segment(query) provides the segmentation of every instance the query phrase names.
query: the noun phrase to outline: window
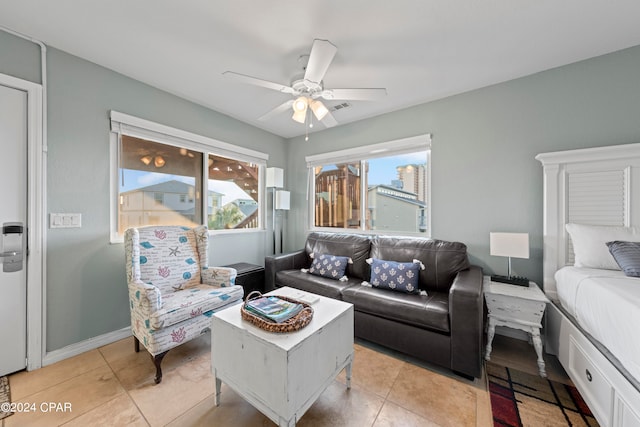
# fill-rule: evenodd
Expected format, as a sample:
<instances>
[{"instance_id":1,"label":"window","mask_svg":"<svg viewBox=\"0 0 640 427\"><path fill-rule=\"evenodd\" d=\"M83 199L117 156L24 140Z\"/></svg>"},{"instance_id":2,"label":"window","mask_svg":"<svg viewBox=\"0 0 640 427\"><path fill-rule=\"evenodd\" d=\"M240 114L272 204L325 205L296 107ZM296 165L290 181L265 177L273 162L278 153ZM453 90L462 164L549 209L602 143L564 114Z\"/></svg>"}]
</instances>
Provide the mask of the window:
<instances>
[{"instance_id":1,"label":"window","mask_svg":"<svg viewBox=\"0 0 640 427\"><path fill-rule=\"evenodd\" d=\"M245 228L257 228L259 224L259 166L253 163L235 160L210 154L208 158L209 172L209 192L208 227L215 230Z\"/></svg>"},{"instance_id":2,"label":"window","mask_svg":"<svg viewBox=\"0 0 640 427\"><path fill-rule=\"evenodd\" d=\"M150 225L180 225L192 227L201 224L207 224L210 230L240 231L263 228L262 192L261 186L267 155L115 112L111 112L112 139L112 200L117 202L112 204L112 241L121 241L126 228Z\"/></svg>"},{"instance_id":3,"label":"window","mask_svg":"<svg viewBox=\"0 0 640 427\"><path fill-rule=\"evenodd\" d=\"M118 207L118 233L122 235L127 228L149 225L160 225L169 224L191 226L202 223L202 210L198 204L192 203L191 205L180 203L181 194L194 194L198 182L202 181L202 153L127 135L121 135L120 160L118 170L119 183L118 188L120 201L127 200L127 204L121 203Z\"/></svg>"},{"instance_id":4,"label":"window","mask_svg":"<svg viewBox=\"0 0 640 427\"><path fill-rule=\"evenodd\" d=\"M429 234L430 212L429 208L430 192L429 174L430 136L425 135L419 137L307 157L307 163L310 170L312 186L311 224L313 228L347 229L384 232L414 233Z\"/></svg>"}]
</instances>

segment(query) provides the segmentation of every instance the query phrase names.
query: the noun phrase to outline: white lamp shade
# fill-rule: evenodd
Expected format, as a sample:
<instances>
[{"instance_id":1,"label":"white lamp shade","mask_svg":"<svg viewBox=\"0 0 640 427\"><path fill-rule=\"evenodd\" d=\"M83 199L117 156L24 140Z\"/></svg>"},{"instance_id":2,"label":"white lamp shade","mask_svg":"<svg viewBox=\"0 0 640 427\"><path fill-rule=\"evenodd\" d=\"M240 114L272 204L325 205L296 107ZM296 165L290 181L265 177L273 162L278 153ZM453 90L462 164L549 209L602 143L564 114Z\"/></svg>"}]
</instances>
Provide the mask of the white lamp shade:
<instances>
[{"instance_id":1,"label":"white lamp shade","mask_svg":"<svg viewBox=\"0 0 640 427\"><path fill-rule=\"evenodd\" d=\"M284 183L284 172L282 168L272 167L266 169L266 187L271 188L282 188Z\"/></svg>"},{"instance_id":2,"label":"white lamp shade","mask_svg":"<svg viewBox=\"0 0 640 427\"><path fill-rule=\"evenodd\" d=\"M299 123L304 124L306 120L306 109L303 111L295 111L292 117L293 120Z\"/></svg>"},{"instance_id":3,"label":"white lamp shade","mask_svg":"<svg viewBox=\"0 0 640 427\"><path fill-rule=\"evenodd\" d=\"M290 192L288 191L282 190L278 190L277 192L276 190L275 205L275 209L278 210L290 210Z\"/></svg>"},{"instance_id":4,"label":"white lamp shade","mask_svg":"<svg viewBox=\"0 0 640 427\"><path fill-rule=\"evenodd\" d=\"M293 110L296 112L306 112L306 110L308 106L308 101L306 97L302 96L295 100L292 106Z\"/></svg>"},{"instance_id":5,"label":"white lamp shade","mask_svg":"<svg viewBox=\"0 0 640 427\"><path fill-rule=\"evenodd\" d=\"M313 100L310 105L311 108L315 116L318 120L322 120L326 115L329 112L325 105L320 101L318 100Z\"/></svg>"},{"instance_id":6,"label":"white lamp shade","mask_svg":"<svg viewBox=\"0 0 640 427\"><path fill-rule=\"evenodd\" d=\"M529 259L529 237L528 233L516 233L490 232L490 255L494 256L498 256Z\"/></svg>"}]
</instances>

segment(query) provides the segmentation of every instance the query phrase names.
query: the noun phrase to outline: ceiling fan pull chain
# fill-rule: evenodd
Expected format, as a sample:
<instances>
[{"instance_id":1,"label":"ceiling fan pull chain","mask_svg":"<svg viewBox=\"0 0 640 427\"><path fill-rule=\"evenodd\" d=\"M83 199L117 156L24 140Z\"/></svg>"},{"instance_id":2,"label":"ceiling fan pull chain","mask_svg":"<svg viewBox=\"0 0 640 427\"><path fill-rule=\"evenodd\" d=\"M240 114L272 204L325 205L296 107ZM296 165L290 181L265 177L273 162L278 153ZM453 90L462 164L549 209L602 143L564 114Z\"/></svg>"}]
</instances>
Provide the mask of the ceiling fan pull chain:
<instances>
[{"instance_id":1,"label":"ceiling fan pull chain","mask_svg":"<svg viewBox=\"0 0 640 427\"><path fill-rule=\"evenodd\" d=\"M308 129L313 126L312 125L311 120L312 122L312 116L309 111L309 109L307 109L305 118L308 117L309 122L309 126L306 125L306 119L305 122L305 141L307 141L309 140L308 133Z\"/></svg>"}]
</instances>

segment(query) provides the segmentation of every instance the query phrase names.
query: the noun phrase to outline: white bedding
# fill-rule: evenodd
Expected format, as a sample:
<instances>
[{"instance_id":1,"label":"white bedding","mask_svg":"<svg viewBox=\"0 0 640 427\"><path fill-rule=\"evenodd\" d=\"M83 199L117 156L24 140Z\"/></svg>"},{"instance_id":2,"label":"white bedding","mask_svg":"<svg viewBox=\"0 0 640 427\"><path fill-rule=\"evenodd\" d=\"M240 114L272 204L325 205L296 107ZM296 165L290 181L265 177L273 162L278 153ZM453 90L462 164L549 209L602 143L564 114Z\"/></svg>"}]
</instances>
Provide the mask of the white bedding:
<instances>
[{"instance_id":1,"label":"white bedding","mask_svg":"<svg viewBox=\"0 0 640 427\"><path fill-rule=\"evenodd\" d=\"M640 278L626 277L623 272L618 270L606 270L572 267L564 267L555 273L558 294L561 304L577 321L581 326L610 351L636 380L640 381Z\"/></svg>"}]
</instances>

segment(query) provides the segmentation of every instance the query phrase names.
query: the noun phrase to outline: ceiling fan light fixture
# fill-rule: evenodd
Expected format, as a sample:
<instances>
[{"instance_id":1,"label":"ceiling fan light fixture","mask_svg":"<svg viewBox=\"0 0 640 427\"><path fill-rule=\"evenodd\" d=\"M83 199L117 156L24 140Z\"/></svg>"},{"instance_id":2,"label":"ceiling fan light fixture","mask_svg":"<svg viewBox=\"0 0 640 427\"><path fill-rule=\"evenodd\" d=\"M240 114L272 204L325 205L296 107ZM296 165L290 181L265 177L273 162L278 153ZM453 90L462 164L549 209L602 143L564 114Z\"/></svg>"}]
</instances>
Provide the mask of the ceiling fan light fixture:
<instances>
[{"instance_id":1,"label":"ceiling fan light fixture","mask_svg":"<svg viewBox=\"0 0 640 427\"><path fill-rule=\"evenodd\" d=\"M151 162L153 160L152 156L148 155L141 157L140 160L142 163L148 166Z\"/></svg>"},{"instance_id":2,"label":"ceiling fan light fixture","mask_svg":"<svg viewBox=\"0 0 640 427\"><path fill-rule=\"evenodd\" d=\"M306 120L306 109L302 111L295 111L292 117L293 120L299 123L304 124Z\"/></svg>"},{"instance_id":3,"label":"ceiling fan light fixture","mask_svg":"<svg viewBox=\"0 0 640 427\"><path fill-rule=\"evenodd\" d=\"M295 100L292 106L294 112L300 112L305 113L307 109L308 105L308 101L306 97L302 96L301 96Z\"/></svg>"},{"instance_id":4,"label":"ceiling fan light fixture","mask_svg":"<svg viewBox=\"0 0 640 427\"><path fill-rule=\"evenodd\" d=\"M310 106L317 120L322 120L326 115L329 112L327 108L321 101L317 100L313 100L310 104Z\"/></svg>"},{"instance_id":5,"label":"ceiling fan light fixture","mask_svg":"<svg viewBox=\"0 0 640 427\"><path fill-rule=\"evenodd\" d=\"M158 168L160 168L164 166L166 162L165 163L165 159L161 156L156 156L154 159L154 165Z\"/></svg>"}]
</instances>

